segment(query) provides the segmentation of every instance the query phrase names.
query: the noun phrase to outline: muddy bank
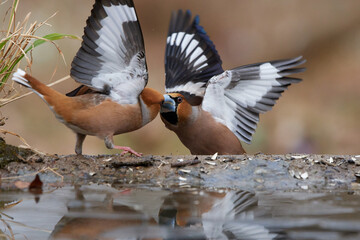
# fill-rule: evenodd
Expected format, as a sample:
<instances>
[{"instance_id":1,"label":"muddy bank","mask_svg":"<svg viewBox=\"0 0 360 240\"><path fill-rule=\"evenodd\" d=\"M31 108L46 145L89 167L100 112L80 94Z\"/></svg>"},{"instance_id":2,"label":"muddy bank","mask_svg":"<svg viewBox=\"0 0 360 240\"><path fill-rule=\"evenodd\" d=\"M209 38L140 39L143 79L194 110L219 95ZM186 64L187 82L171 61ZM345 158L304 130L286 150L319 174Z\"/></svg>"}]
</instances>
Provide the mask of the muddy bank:
<instances>
[{"instance_id":1,"label":"muddy bank","mask_svg":"<svg viewBox=\"0 0 360 240\"><path fill-rule=\"evenodd\" d=\"M340 155L310 155L304 154L270 155L259 154L253 155L221 156L153 156L149 155L140 157L113 155L84 156L68 155L64 156L50 155L40 155L27 150L19 149L12 146L3 145L0 159L1 175L3 179L13 176L25 175L44 170L41 176L49 182L63 181L69 183L85 183L92 182L97 183L122 184L156 186L168 188L177 187L231 188L237 189L274 190L285 190L296 189L308 191L315 191L327 189L337 189L341 188L352 189L358 185L356 176L360 171L360 156Z\"/></svg>"}]
</instances>

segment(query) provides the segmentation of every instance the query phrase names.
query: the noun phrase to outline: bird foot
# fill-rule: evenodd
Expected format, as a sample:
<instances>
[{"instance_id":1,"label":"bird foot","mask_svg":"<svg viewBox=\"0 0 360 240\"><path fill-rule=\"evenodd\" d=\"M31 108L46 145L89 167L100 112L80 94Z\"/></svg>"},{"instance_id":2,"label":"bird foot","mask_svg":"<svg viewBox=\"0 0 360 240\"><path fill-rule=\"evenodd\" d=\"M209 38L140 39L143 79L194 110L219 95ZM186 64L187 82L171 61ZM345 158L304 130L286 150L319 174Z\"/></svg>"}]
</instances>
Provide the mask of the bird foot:
<instances>
[{"instance_id":1,"label":"bird foot","mask_svg":"<svg viewBox=\"0 0 360 240\"><path fill-rule=\"evenodd\" d=\"M114 146L115 149L123 150L123 152L121 154L122 156L126 154L127 153L133 154L134 155L140 157L142 156L142 153L138 153L129 147L121 146Z\"/></svg>"}]
</instances>

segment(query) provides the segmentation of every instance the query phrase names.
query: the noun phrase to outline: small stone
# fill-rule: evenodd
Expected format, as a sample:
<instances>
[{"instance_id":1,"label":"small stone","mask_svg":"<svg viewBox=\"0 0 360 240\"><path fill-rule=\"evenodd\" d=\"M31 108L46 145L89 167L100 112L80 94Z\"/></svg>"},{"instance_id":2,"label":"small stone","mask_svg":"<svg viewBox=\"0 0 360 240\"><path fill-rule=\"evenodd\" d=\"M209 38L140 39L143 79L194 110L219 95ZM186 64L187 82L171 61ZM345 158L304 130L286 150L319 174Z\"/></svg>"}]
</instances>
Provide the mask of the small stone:
<instances>
[{"instance_id":1,"label":"small stone","mask_svg":"<svg viewBox=\"0 0 360 240\"><path fill-rule=\"evenodd\" d=\"M301 179L300 172L295 172L295 178L300 179Z\"/></svg>"},{"instance_id":2,"label":"small stone","mask_svg":"<svg viewBox=\"0 0 360 240\"><path fill-rule=\"evenodd\" d=\"M108 162L112 160L112 157L111 157L107 159L102 160L105 162Z\"/></svg>"},{"instance_id":3,"label":"small stone","mask_svg":"<svg viewBox=\"0 0 360 240\"><path fill-rule=\"evenodd\" d=\"M235 166L231 168L234 170L240 170L240 167L239 166Z\"/></svg>"},{"instance_id":4,"label":"small stone","mask_svg":"<svg viewBox=\"0 0 360 240\"><path fill-rule=\"evenodd\" d=\"M211 157L211 161L212 159L213 161L217 159L218 153L217 152Z\"/></svg>"},{"instance_id":5,"label":"small stone","mask_svg":"<svg viewBox=\"0 0 360 240\"><path fill-rule=\"evenodd\" d=\"M295 155L290 157L293 159L303 159L307 157L309 155Z\"/></svg>"},{"instance_id":6,"label":"small stone","mask_svg":"<svg viewBox=\"0 0 360 240\"><path fill-rule=\"evenodd\" d=\"M187 178L181 177L180 175L179 180L182 181L187 181Z\"/></svg>"},{"instance_id":7,"label":"small stone","mask_svg":"<svg viewBox=\"0 0 360 240\"><path fill-rule=\"evenodd\" d=\"M205 163L213 166L216 166L216 163L215 162L205 161Z\"/></svg>"},{"instance_id":8,"label":"small stone","mask_svg":"<svg viewBox=\"0 0 360 240\"><path fill-rule=\"evenodd\" d=\"M350 164L355 164L356 160L356 158L352 157L350 160L349 158L347 162Z\"/></svg>"},{"instance_id":9,"label":"small stone","mask_svg":"<svg viewBox=\"0 0 360 240\"><path fill-rule=\"evenodd\" d=\"M307 179L309 175L307 174L309 173L305 172L300 175L302 179Z\"/></svg>"},{"instance_id":10,"label":"small stone","mask_svg":"<svg viewBox=\"0 0 360 240\"><path fill-rule=\"evenodd\" d=\"M264 168L257 168L256 170L255 168L254 174L259 175L263 175L268 173L268 171Z\"/></svg>"},{"instance_id":11,"label":"small stone","mask_svg":"<svg viewBox=\"0 0 360 240\"><path fill-rule=\"evenodd\" d=\"M190 173L191 171L192 170L184 169L179 169L180 172L186 173Z\"/></svg>"},{"instance_id":12,"label":"small stone","mask_svg":"<svg viewBox=\"0 0 360 240\"><path fill-rule=\"evenodd\" d=\"M260 178L254 178L255 182L260 183L264 183L264 179Z\"/></svg>"},{"instance_id":13,"label":"small stone","mask_svg":"<svg viewBox=\"0 0 360 240\"><path fill-rule=\"evenodd\" d=\"M43 159L40 157L36 159L35 162L38 163L43 163Z\"/></svg>"}]
</instances>

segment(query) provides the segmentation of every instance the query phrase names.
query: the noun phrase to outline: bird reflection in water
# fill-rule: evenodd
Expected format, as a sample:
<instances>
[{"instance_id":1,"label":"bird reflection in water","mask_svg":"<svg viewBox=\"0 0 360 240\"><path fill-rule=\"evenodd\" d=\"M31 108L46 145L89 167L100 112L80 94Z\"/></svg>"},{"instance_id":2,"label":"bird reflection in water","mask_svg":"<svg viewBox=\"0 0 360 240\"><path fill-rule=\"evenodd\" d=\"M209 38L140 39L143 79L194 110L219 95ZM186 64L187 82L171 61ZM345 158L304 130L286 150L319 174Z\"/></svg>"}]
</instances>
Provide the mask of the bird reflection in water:
<instances>
[{"instance_id":1,"label":"bird reflection in water","mask_svg":"<svg viewBox=\"0 0 360 240\"><path fill-rule=\"evenodd\" d=\"M255 239L274 239L276 235L260 224L254 221L257 215L261 214L255 194L245 191L218 191L210 192L199 190L192 190L172 192L156 189L152 190L138 189L116 190L112 188L106 192L103 187L98 190L80 187L76 187L76 199L68 203L68 213L57 224L50 239Z\"/></svg>"}]
</instances>

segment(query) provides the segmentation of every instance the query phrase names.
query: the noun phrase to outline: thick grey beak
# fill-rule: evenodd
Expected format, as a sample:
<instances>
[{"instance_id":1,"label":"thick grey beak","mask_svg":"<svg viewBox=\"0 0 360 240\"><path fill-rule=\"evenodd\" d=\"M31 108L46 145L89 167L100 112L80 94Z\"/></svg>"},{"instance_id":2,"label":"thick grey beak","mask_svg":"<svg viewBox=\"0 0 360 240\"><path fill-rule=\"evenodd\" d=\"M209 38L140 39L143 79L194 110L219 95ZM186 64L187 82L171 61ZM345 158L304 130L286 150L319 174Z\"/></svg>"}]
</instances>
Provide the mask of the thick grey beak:
<instances>
[{"instance_id":1,"label":"thick grey beak","mask_svg":"<svg viewBox=\"0 0 360 240\"><path fill-rule=\"evenodd\" d=\"M165 94L164 95L164 100L161 106L160 112L163 113L171 112L175 112L176 110L176 104L174 100L175 99L172 99L169 95Z\"/></svg>"}]
</instances>

